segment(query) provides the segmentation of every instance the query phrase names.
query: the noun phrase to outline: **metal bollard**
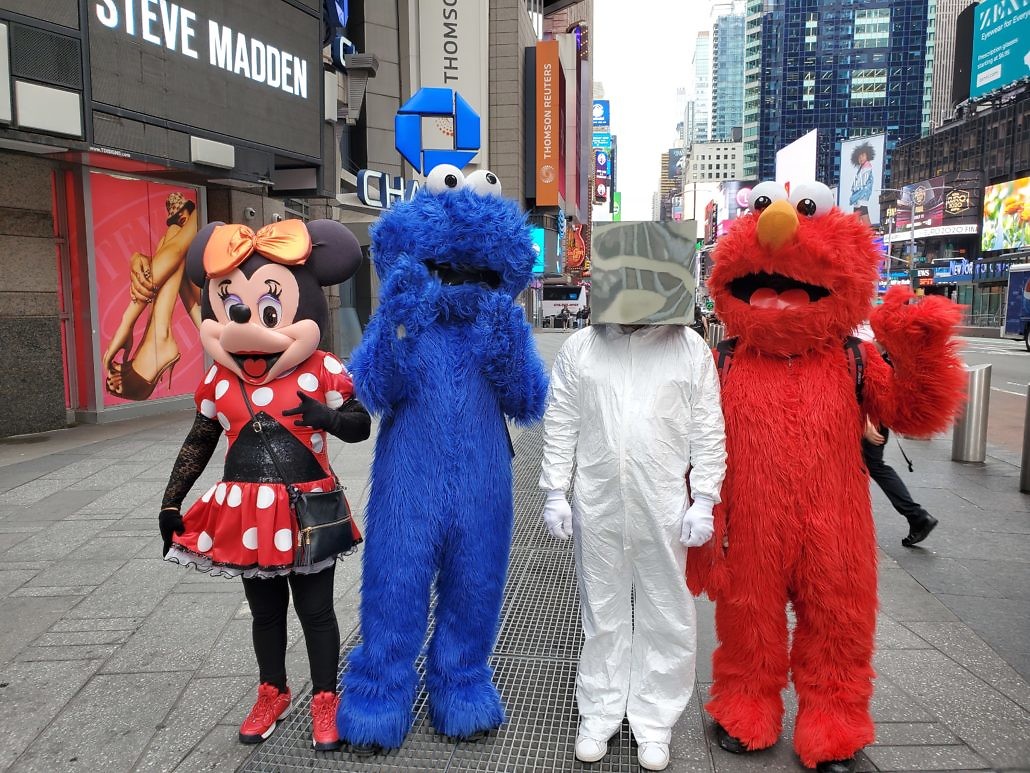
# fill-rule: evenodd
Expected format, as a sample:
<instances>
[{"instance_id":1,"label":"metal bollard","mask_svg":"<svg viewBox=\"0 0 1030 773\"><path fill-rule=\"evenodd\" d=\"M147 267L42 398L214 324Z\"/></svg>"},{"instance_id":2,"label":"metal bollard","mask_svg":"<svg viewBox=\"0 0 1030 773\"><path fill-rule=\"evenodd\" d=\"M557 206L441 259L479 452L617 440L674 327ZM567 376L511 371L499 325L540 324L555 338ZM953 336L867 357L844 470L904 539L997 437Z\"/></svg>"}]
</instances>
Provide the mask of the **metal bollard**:
<instances>
[{"instance_id":1,"label":"metal bollard","mask_svg":"<svg viewBox=\"0 0 1030 773\"><path fill-rule=\"evenodd\" d=\"M955 424L953 432L952 461L971 463L984 463L986 456L987 430L989 406L991 371L992 365L965 366L968 375L967 390L967 400L963 413Z\"/></svg>"},{"instance_id":2,"label":"metal bollard","mask_svg":"<svg viewBox=\"0 0 1030 773\"><path fill-rule=\"evenodd\" d=\"M1024 433L1020 479L1020 491L1023 493L1030 493L1030 387L1028 387L1027 410L1024 421Z\"/></svg>"},{"instance_id":3,"label":"metal bollard","mask_svg":"<svg viewBox=\"0 0 1030 773\"><path fill-rule=\"evenodd\" d=\"M711 348L715 348L723 340L724 334L724 326L721 324L711 324L709 327L709 344Z\"/></svg>"}]
</instances>

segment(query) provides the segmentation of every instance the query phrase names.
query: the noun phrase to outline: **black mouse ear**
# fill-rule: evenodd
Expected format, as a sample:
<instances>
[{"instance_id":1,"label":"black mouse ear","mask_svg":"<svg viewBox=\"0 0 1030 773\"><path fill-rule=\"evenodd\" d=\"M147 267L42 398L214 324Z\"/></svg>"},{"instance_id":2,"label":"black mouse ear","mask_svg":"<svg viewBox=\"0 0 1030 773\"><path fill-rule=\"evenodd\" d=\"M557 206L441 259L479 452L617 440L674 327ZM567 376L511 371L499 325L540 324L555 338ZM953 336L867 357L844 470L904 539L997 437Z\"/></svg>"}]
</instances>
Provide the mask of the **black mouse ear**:
<instances>
[{"instance_id":1,"label":"black mouse ear","mask_svg":"<svg viewBox=\"0 0 1030 773\"><path fill-rule=\"evenodd\" d=\"M327 219L310 221L307 226L312 242L312 251L305 265L313 271L322 287L341 283L352 277L358 271L362 258L362 251L357 239L351 231L339 222Z\"/></svg>"},{"instance_id":2,"label":"black mouse ear","mask_svg":"<svg viewBox=\"0 0 1030 773\"><path fill-rule=\"evenodd\" d=\"M206 274L203 264L204 251L215 228L225 224L219 220L210 223L200 230L192 241L187 251L186 260L186 272L190 281L197 286L203 288L206 281Z\"/></svg>"}]
</instances>

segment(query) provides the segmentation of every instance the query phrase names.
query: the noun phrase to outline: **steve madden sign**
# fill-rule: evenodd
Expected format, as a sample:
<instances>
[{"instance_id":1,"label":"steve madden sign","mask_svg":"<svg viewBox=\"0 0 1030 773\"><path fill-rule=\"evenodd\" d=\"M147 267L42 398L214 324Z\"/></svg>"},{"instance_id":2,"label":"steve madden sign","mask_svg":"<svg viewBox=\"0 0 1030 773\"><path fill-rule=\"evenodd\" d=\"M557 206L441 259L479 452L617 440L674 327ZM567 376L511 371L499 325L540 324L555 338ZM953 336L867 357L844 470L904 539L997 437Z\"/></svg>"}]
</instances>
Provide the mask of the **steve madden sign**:
<instances>
[{"instance_id":1,"label":"steve madden sign","mask_svg":"<svg viewBox=\"0 0 1030 773\"><path fill-rule=\"evenodd\" d=\"M210 66L224 70L272 89L280 90L308 100L309 61L270 43L245 34L216 19L199 18L193 10L167 0L99 0L94 7L97 20L105 27L192 59L207 62Z\"/></svg>"}]
</instances>

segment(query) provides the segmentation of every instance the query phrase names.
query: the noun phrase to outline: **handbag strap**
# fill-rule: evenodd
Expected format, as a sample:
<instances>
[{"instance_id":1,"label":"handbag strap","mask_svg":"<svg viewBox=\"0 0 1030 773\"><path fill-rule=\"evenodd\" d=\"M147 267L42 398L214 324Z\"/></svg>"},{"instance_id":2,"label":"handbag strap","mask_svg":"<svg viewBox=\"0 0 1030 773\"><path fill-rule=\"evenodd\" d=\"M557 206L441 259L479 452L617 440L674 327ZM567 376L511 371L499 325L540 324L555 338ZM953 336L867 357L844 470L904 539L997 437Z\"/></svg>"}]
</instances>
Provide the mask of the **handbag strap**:
<instances>
[{"instance_id":1,"label":"handbag strap","mask_svg":"<svg viewBox=\"0 0 1030 773\"><path fill-rule=\"evenodd\" d=\"M252 422L252 427L260 438L280 478L293 498L301 493L293 483L289 482L278 463L269 443L264 434L262 426L257 420L243 382L242 378L237 377L242 395ZM342 488L339 479L334 470L330 467L329 472L337 488Z\"/></svg>"}]
</instances>

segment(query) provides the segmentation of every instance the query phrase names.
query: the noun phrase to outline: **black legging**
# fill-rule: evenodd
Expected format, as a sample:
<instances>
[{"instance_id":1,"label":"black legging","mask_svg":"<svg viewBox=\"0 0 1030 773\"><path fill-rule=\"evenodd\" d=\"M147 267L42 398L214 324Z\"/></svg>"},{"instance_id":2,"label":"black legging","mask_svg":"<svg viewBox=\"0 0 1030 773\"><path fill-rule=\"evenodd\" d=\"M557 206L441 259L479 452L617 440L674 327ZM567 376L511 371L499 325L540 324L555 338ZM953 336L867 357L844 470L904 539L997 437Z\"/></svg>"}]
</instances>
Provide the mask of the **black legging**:
<instances>
[{"instance_id":1,"label":"black legging","mask_svg":"<svg viewBox=\"0 0 1030 773\"><path fill-rule=\"evenodd\" d=\"M913 500L909 491L904 483L893 468L885 463L883 458L886 441L889 437L889 430L882 427L878 429L885 439L884 445L878 445L862 438L863 456L871 478L878 484L895 509L911 523L920 517L926 512L920 505Z\"/></svg>"},{"instance_id":2,"label":"black legging","mask_svg":"<svg viewBox=\"0 0 1030 773\"><path fill-rule=\"evenodd\" d=\"M271 684L284 691L286 687L287 612L291 588L295 608L304 633L314 693L336 690L340 635L333 604L334 565L314 574L293 574L266 579L256 578L244 578L243 583L253 620L253 642L258 663L261 682Z\"/></svg>"}]
</instances>

